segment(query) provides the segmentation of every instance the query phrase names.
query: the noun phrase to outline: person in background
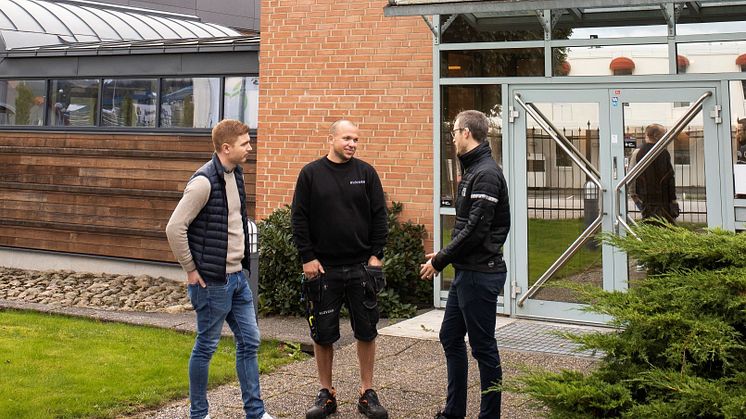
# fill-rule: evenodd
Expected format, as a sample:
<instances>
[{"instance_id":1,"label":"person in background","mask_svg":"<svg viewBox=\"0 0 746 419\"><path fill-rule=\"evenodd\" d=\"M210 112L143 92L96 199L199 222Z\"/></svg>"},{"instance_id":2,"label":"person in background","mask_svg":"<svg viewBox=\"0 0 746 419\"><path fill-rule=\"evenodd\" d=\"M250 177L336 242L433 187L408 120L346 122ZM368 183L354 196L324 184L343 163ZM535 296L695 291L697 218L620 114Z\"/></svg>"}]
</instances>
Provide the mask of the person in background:
<instances>
[{"instance_id":1,"label":"person in background","mask_svg":"<svg viewBox=\"0 0 746 419\"><path fill-rule=\"evenodd\" d=\"M675 178L670 153L664 149L648 167L637 177L629 194L641 212L643 220L654 218L659 218L673 224L678 216L680 211L675 192ZM630 169L636 165L655 145L665 134L666 130L661 124L650 124L645 129L645 139L643 144L633 152L630 161Z\"/></svg>"}]
</instances>

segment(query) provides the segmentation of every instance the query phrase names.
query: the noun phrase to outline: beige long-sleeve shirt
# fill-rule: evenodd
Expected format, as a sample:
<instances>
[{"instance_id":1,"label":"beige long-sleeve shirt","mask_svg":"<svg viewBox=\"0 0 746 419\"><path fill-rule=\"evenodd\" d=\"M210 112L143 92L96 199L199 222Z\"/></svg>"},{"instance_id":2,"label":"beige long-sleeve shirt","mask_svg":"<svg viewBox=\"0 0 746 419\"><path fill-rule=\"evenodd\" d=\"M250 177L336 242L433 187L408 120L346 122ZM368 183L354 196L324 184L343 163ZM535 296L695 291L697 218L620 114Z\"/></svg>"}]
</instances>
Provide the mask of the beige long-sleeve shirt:
<instances>
[{"instance_id":1,"label":"beige long-sleeve shirt","mask_svg":"<svg viewBox=\"0 0 746 419\"><path fill-rule=\"evenodd\" d=\"M188 243L187 230L189 226L206 204L210 196L211 188L209 180L203 176L197 176L188 183L181 199L171 216L166 228L166 232L171 249L177 260L185 271L189 272L196 269ZM235 177L235 171L224 173L225 184L228 206L228 245L226 261L226 273L239 272L242 268L241 261L244 256L245 245L244 238L244 227L242 221L240 200Z\"/></svg>"}]
</instances>

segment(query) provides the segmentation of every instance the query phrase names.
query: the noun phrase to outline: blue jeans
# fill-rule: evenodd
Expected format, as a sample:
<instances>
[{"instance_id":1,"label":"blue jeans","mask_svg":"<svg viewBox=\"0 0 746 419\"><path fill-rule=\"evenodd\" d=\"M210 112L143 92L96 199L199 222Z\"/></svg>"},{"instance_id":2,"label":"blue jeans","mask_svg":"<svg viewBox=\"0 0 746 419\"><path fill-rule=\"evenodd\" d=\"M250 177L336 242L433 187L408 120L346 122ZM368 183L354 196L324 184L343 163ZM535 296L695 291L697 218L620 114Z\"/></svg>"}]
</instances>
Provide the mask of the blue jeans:
<instances>
[{"instance_id":1,"label":"blue jeans","mask_svg":"<svg viewBox=\"0 0 746 419\"><path fill-rule=\"evenodd\" d=\"M197 336L189 363L190 399L190 414L192 419L201 419L208 414L209 404L207 400L208 369L211 358L218 346L224 321L227 321L234 335L236 344L236 368L241 390L246 419L258 419L264 414L265 410L260 391L257 355L260 342L260 336L255 315L253 299L246 277L242 271L226 275L226 284L210 284L205 288L195 285L188 285L188 294L197 315Z\"/></svg>"},{"instance_id":2,"label":"blue jeans","mask_svg":"<svg viewBox=\"0 0 746 419\"><path fill-rule=\"evenodd\" d=\"M502 382L502 370L495 335L497 298L505 283L506 273L486 273L462 270L456 270L455 279L451 285L439 337L446 356L448 383L446 406L443 413L449 416L462 418L466 416L468 367L466 348L464 337L468 334L472 354L478 362L482 395L479 418L500 418L501 400L501 393L496 391L484 393L489 387Z\"/></svg>"}]
</instances>

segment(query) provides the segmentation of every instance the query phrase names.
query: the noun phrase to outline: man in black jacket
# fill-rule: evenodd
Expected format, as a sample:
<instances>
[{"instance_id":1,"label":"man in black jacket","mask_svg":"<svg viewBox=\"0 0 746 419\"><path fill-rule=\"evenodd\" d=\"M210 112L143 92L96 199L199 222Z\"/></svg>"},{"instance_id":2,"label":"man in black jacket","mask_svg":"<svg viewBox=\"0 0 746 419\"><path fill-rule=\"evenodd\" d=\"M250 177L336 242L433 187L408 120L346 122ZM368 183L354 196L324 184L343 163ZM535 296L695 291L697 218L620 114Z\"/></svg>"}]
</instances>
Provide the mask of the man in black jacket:
<instances>
[{"instance_id":1,"label":"man in black jacket","mask_svg":"<svg viewBox=\"0 0 746 419\"><path fill-rule=\"evenodd\" d=\"M452 263L455 269L455 278L450 289L439 337L447 360L448 389L445 409L436 415L436 419L462 419L466 416L467 394L467 357L464 337L468 333L472 354L478 361L482 394L479 418L490 419L500 418L501 393L497 391L485 392L491 387L502 382L502 372L495 334L497 298L506 281L506 266L503 259L503 246L510 228L510 216L507 186L502 171L493 159L487 137L490 122L482 112L469 110L457 115L452 132L454 144L463 169L456 200L456 217L451 243L438 252L427 255L428 261L422 265L420 273L422 279L428 280Z\"/></svg>"},{"instance_id":2,"label":"man in black jacket","mask_svg":"<svg viewBox=\"0 0 746 419\"><path fill-rule=\"evenodd\" d=\"M369 418L388 419L388 413L381 405L372 384L375 352L376 327L379 317L376 294L378 289L368 272L381 271L383 252L388 231L385 201L381 182L374 168L364 161L354 158L359 137L359 128L349 120L340 120L331 125L329 139L329 150L327 155L306 165L298 176L292 207L293 238L302 260L307 292L305 297L310 303L309 324L314 342L314 351L321 388L314 404L307 412L306 419L322 419L336 412L337 405L332 380L333 343L339 339L339 316L343 301L348 306L352 328L356 339L361 381L358 410Z\"/></svg>"},{"instance_id":3,"label":"man in black jacket","mask_svg":"<svg viewBox=\"0 0 746 419\"><path fill-rule=\"evenodd\" d=\"M670 153L664 149L655 159L638 177L630 190L630 196L641 211L642 219L660 218L672 224L679 215L679 207L675 191L675 178L674 169L672 165ZM650 124L645 129L645 140L641 147L635 150L631 156L630 169L636 165L656 144L666 134L666 130L661 124Z\"/></svg>"}]
</instances>

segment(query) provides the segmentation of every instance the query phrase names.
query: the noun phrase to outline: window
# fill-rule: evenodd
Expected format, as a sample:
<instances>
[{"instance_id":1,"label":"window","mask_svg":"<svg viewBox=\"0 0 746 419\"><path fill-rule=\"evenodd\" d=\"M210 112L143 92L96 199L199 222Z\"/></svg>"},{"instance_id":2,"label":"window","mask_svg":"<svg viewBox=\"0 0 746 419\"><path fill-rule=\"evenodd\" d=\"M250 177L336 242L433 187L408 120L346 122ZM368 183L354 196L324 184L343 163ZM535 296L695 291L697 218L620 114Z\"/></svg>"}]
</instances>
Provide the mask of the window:
<instances>
[{"instance_id":1,"label":"window","mask_svg":"<svg viewBox=\"0 0 746 419\"><path fill-rule=\"evenodd\" d=\"M179 78L177 79L163 79L162 83L160 127L171 128L211 128L219 121L220 83L220 78Z\"/></svg>"},{"instance_id":2,"label":"window","mask_svg":"<svg viewBox=\"0 0 746 419\"><path fill-rule=\"evenodd\" d=\"M109 127L156 127L157 79L105 79L103 83L102 108L102 125Z\"/></svg>"},{"instance_id":3,"label":"window","mask_svg":"<svg viewBox=\"0 0 746 419\"><path fill-rule=\"evenodd\" d=\"M677 44L678 53L687 57L689 64L686 69L686 73L708 73L731 72L741 72L742 68L740 65L739 57L746 52L746 41L729 41L727 42L685 43L681 43Z\"/></svg>"},{"instance_id":4,"label":"window","mask_svg":"<svg viewBox=\"0 0 746 419\"><path fill-rule=\"evenodd\" d=\"M221 118L239 119L253 129L258 127L258 77L234 76L213 77L147 78L104 78L36 80L0 79L0 127L22 127L45 126L57 130L66 130L70 128L121 128L162 129L170 131L190 131L194 129L210 130Z\"/></svg>"},{"instance_id":5,"label":"window","mask_svg":"<svg viewBox=\"0 0 746 419\"><path fill-rule=\"evenodd\" d=\"M441 77L502 77L525 76L544 76L544 50L540 48L522 48L518 49L478 50L450 51L443 51L441 55Z\"/></svg>"},{"instance_id":6,"label":"window","mask_svg":"<svg viewBox=\"0 0 746 419\"><path fill-rule=\"evenodd\" d=\"M513 41L540 41L544 39L544 30L535 14L530 12L522 16L512 16L511 24L503 23L499 27L489 28L484 30L462 15L458 15L451 23L442 35L442 43L490 42ZM451 16L449 15L443 15L440 19L441 25L445 24Z\"/></svg>"},{"instance_id":7,"label":"window","mask_svg":"<svg viewBox=\"0 0 746 419\"><path fill-rule=\"evenodd\" d=\"M499 165L502 161L502 134L501 127L502 117L501 113L502 99L501 85L468 85L466 86L443 86L441 92L442 105L441 112L441 155L440 159L441 175L441 207L452 207L455 203L457 187L460 177L460 163L456 154L451 134L452 124L459 112L470 109L475 109L485 113L490 120L491 124L488 136L493 156Z\"/></svg>"},{"instance_id":8,"label":"window","mask_svg":"<svg viewBox=\"0 0 746 419\"><path fill-rule=\"evenodd\" d=\"M622 45L565 47L552 49L553 71L553 76L592 76L669 74L669 63L668 46L663 44L650 44L648 45Z\"/></svg>"},{"instance_id":9,"label":"window","mask_svg":"<svg viewBox=\"0 0 746 419\"><path fill-rule=\"evenodd\" d=\"M0 80L0 126L39 126L44 124L44 111L46 99L46 81L42 80Z\"/></svg>"},{"instance_id":10,"label":"window","mask_svg":"<svg viewBox=\"0 0 746 419\"><path fill-rule=\"evenodd\" d=\"M236 119L245 123L251 128L257 128L258 124L258 77L226 77L224 90L224 118Z\"/></svg>"},{"instance_id":11,"label":"window","mask_svg":"<svg viewBox=\"0 0 746 419\"><path fill-rule=\"evenodd\" d=\"M736 198L742 199L746 199L746 96L743 85L741 81L730 81L730 91L731 125L730 123L732 148L734 185Z\"/></svg>"},{"instance_id":12,"label":"window","mask_svg":"<svg viewBox=\"0 0 746 419\"><path fill-rule=\"evenodd\" d=\"M97 126L98 106L99 80L93 79L71 79L69 80L51 80L51 93L48 110L49 114L49 124L53 126L71 126L78 127Z\"/></svg>"}]
</instances>

